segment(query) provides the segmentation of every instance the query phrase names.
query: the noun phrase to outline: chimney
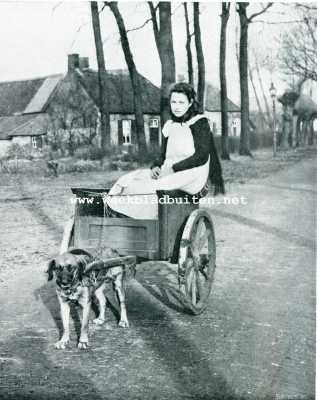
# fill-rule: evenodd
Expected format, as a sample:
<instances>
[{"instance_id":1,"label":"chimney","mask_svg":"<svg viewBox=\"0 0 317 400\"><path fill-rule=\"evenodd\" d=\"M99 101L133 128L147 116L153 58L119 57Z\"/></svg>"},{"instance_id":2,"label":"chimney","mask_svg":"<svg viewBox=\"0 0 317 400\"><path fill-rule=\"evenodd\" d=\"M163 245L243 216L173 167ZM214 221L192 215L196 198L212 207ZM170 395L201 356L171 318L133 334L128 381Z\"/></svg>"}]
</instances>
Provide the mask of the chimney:
<instances>
[{"instance_id":1,"label":"chimney","mask_svg":"<svg viewBox=\"0 0 317 400\"><path fill-rule=\"evenodd\" d=\"M69 54L68 57L68 71L72 71L77 68L79 68L79 54Z\"/></svg>"},{"instance_id":2,"label":"chimney","mask_svg":"<svg viewBox=\"0 0 317 400\"><path fill-rule=\"evenodd\" d=\"M79 67L81 70L86 69L90 68L89 67L89 58L87 57L79 57Z\"/></svg>"}]
</instances>

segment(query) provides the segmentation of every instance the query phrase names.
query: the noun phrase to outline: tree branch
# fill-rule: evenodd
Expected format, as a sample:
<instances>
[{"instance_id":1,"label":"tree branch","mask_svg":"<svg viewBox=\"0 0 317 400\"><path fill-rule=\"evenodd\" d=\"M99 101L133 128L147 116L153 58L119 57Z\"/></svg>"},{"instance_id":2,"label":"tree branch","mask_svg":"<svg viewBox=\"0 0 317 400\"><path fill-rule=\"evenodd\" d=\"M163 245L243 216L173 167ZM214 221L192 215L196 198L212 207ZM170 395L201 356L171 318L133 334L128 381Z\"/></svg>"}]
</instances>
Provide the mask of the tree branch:
<instances>
[{"instance_id":1,"label":"tree branch","mask_svg":"<svg viewBox=\"0 0 317 400\"><path fill-rule=\"evenodd\" d=\"M156 11L158 6L154 7L153 2L149 1L148 3L150 10L153 27L154 36L158 51L160 52L159 37L159 30L158 23L156 15Z\"/></svg>"},{"instance_id":2,"label":"tree branch","mask_svg":"<svg viewBox=\"0 0 317 400\"><path fill-rule=\"evenodd\" d=\"M308 6L307 4L297 3L295 3L295 6L299 8L303 8L307 10L317 10L317 6L313 6L313 5Z\"/></svg>"},{"instance_id":3,"label":"tree branch","mask_svg":"<svg viewBox=\"0 0 317 400\"><path fill-rule=\"evenodd\" d=\"M63 4L63 1L61 1L59 2L52 7L52 15L58 7Z\"/></svg>"},{"instance_id":4,"label":"tree branch","mask_svg":"<svg viewBox=\"0 0 317 400\"><path fill-rule=\"evenodd\" d=\"M126 33L127 31L127 33L130 32L136 31L141 29L145 26L151 21L152 21L152 17L148 19L143 23L143 24L137 27L129 29L127 29Z\"/></svg>"},{"instance_id":5,"label":"tree branch","mask_svg":"<svg viewBox=\"0 0 317 400\"><path fill-rule=\"evenodd\" d=\"M251 23L254 18L266 12L269 8L273 6L273 2L269 3L268 3L266 7L265 7L260 11L251 15L252 16L248 17L248 22Z\"/></svg>"},{"instance_id":6,"label":"tree branch","mask_svg":"<svg viewBox=\"0 0 317 400\"><path fill-rule=\"evenodd\" d=\"M182 3L179 4L179 5L175 7L175 8L171 13L171 15L174 15L178 9L182 6Z\"/></svg>"},{"instance_id":7,"label":"tree branch","mask_svg":"<svg viewBox=\"0 0 317 400\"><path fill-rule=\"evenodd\" d=\"M262 20L258 20L251 22L254 23L264 23L268 25L274 25L287 24L300 23L305 21L302 19L300 20L296 20L284 21L274 22L270 22Z\"/></svg>"}]
</instances>

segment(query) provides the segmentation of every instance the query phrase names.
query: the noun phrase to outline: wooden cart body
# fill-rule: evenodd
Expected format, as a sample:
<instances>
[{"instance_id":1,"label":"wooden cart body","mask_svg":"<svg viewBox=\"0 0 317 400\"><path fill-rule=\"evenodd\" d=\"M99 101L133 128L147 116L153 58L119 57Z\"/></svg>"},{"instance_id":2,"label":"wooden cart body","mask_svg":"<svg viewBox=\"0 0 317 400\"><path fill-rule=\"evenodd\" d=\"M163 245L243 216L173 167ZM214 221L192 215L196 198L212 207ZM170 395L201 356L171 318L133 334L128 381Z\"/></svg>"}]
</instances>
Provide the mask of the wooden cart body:
<instances>
[{"instance_id":1,"label":"wooden cart body","mask_svg":"<svg viewBox=\"0 0 317 400\"><path fill-rule=\"evenodd\" d=\"M170 260L177 263L180 241L184 226L190 214L199 207L199 204L194 204L184 197L171 196L171 192L158 191L158 219L153 220L126 218L114 218L105 216L104 204L102 196L108 191L104 189L94 189L72 188L72 192L76 195L76 201L74 225L74 247L83 248L89 251L93 251L100 247L111 247L116 249L121 255L134 255L141 259L148 260Z\"/></svg>"},{"instance_id":2,"label":"wooden cart body","mask_svg":"<svg viewBox=\"0 0 317 400\"><path fill-rule=\"evenodd\" d=\"M65 251L70 247L81 248L93 253L103 248L115 248L121 256L136 256L138 261L147 260L160 260L178 263L178 277L180 292L183 297L186 309L195 314L201 313L207 305L216 265L215 261L216 251L213 225L210 215L206 210L199 208L199 202L192 199L182 191L158 191L158 218L153 220L124 217L108 217L107 210L104 205L103 196L109 191L106 189L71 188L76 197L74 217L65 230L61 250Z\"/></svg>"}]
</instances>

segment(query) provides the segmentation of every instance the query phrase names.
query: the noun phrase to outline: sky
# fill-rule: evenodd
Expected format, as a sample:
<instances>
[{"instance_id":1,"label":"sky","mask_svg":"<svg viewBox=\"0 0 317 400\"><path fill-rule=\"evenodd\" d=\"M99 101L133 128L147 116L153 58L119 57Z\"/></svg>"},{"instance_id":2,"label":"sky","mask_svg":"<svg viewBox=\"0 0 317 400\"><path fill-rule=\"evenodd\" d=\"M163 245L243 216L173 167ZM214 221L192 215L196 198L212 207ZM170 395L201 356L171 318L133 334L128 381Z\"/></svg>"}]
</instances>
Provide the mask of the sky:
<instances>
[{"instance_id":1,"label":"sky","mask_svg":"<svg viewBox=\"0 0 317 400\"><path fill-rule=\"evenodd\" d=\"M19 80L66 72L67 68L67 55L73 53L88 57L92 68L96 68L96 58L89 2L83 1L38 2L28 1L6 1L0 0L0 50L2 55L0 66L0 81ZM278 49L278 40L284 30L290 28L288 24L268 24L260 21L285 21L294 19L291 8L276 2L269 12L258 18L259 22L250 25L250 49L260 56L268 54L275 68L272 74L268 71L263 71L266 94L272 79L280 95L287 86L276 69L276 59ZM218 69L221 4L214 2L200 2L201 27L206 68L206 79L219 88L219 74ZM147 23L143 28L129 33L130 43L138 71L158 86L160 86L160 63L154 39L151 23ZM106 65L106 69L126 68L115 20L109 9L105 8L100 15ZM239 79L236 53L238 16L232 2L228 30L227 69L229 98L239 105ZM181 3L173 2L173 35L177 74L186 74L186 59L183 8ZM146 2L118 2L128 29L139 27L149 18L149 11ZM260 11L260 3L252 3L249 7L248 13ZM251 106L254 105L253 92L250 84ZM188 9L191 13L191 3Z\"/></svg>"}]
</instances>

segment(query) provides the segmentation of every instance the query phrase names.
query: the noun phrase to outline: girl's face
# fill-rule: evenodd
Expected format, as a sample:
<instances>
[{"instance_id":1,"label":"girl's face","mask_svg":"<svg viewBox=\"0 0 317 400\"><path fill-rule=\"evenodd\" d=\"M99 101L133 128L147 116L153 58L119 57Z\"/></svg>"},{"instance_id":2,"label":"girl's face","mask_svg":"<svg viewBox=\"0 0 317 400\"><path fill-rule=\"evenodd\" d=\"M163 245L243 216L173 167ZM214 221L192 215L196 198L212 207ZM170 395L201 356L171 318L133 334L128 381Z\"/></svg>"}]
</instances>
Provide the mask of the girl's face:
<instances>
[{"instance_id":1,"label":"girl's face","mask_svg":"<svg viewBox=\"0 0 317 400\"><path fill-rule=\"evenodd\" d=\"M183 116L191 106L193 101L189 101L186 95L183 93L172 92L170 100L171 111L175 116L179 118Z\"/></svg>"}]
</instances>

